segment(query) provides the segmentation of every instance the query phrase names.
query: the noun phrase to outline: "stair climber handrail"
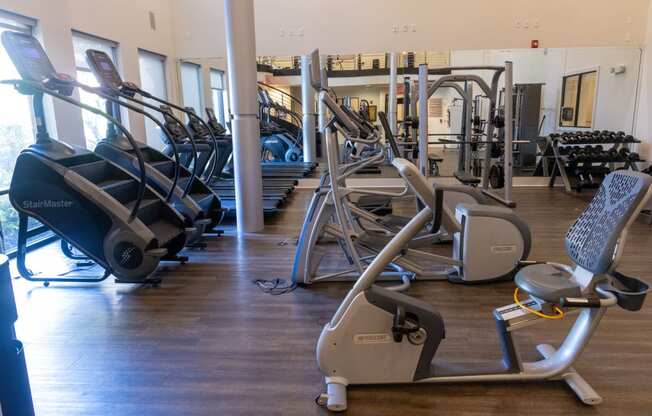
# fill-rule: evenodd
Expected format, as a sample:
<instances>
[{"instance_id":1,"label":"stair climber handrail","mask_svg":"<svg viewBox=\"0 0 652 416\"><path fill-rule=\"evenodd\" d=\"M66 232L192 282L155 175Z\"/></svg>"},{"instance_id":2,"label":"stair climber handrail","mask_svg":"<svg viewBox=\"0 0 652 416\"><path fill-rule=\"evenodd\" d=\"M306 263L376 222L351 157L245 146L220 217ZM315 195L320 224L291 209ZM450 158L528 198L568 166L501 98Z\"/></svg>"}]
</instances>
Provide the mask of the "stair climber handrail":
<instances>
[{"instance_id":1,"label":"stair climber handrail","mask_svg":"<svg viewBox=\"0 0 652 416\"><path fill-rule=\"evenodd\" d=\"M88 105L84 104L79 101L59 93L46 87L40 82L18 79L0 81L0 83L5 84L13 85L17 88L20 86L27 86L33 89L88 111L105 119L120 129L127 139L133 148L138 160L139 170L139 183L138 187L137 198L129 216L127 222L130 223L135 220L146 190L146 177L144 157L134 138L124 126L118 120L102 111Z\"/></svg>"},{"instance_id":2,"label":"stair climber handrail","mask_svg":"<svg viewBox=\"0 0 652 416\"><path fill-rule=\"evenodd\" d=\"M288 96L291 101L295 101L299 106L302 106L302 101L299 99L284 91L270 85L263 82L258 81L257 83L258 85L275 91L280 93L284 96Z\"/></svg>"},{"instance_id":3,"label":"stair climber handrail","mask_svg":"<svg viewBox=\"0 0 652 416\"><path fill-rule=\"evenodd\" d=\"M194 117L208 130L212 140L214 149L212 161L213 166L211 170L211 175L209 176L209 180L211 179L217 164L217 148L218 146L216 137L209 125L200 117L196 114L182 107L153 95L138 88L138 92L142 97L148 98L177 110L187 115L189 119ZM185 124L176 119L181 125L191 141L196 154L195 140L192 134ZM195 161L193 168L193 175L195 175L197 164Z\"/></svg>"},{"instance_id":4,"label":"stair climber handrail","mask_svg":"<svg viewBox=\"0 0 652 416\"><path fill-rule=\"evenodd\" d=\"M191 133L180 119L173 114L167 114L169 117L181 126L186 134L188 135L193 152L191 156L193 165L192 176L185 186L182 196L183 199L188 195L197 176L197 155L198 151L194 140ZM163 110L159 107L150 104L136 98L117 89L112 89L118 96L127 100L143 106L159 113L163 114ZM174 150L176 153L176 143L168 129L166 127L164 131L169 139ZM142 96L152 99L155 101L160 102L156 98L150 95L145 95L141 93ZM175 162L177 162L180 170L180 160L175 157Z\"/></svg>"},{"instance_id":5,"label":"stair climber handrail","mask_svg":"<svg viewBox=\"0 0 652 416\"><path fill-rule=\"evenodd\" d=\"M212 141L214 150L212 160L212 166L209 174L206 181L210 182L214 176L218 163L218 148L217 135L211 126L195 113L188 111L188 117L196 120L200 122L208 131Z\"/></svg>"},{"instance_id":6,"label":"stair climber handrail","mask_svg":"<svg viewBox=\"0 0 652 416\"><path fill-rule=\"evenodd\" d=\"M89 92L107 100L144 116L156 124L170 140L170 144L173 150L175 163L174 176L171 186L165 198L165 202L170 202L176 188L180 175L181 165L179 152L175 142L165 124L152 115L152 114L142 110L135 106L117 99L113 95L105 93L101 88L88 86L75 80L74 85L83 90ZM142 105L147 108L158 110L157 107L143 102Z\"/></svg>"}]
</instances>

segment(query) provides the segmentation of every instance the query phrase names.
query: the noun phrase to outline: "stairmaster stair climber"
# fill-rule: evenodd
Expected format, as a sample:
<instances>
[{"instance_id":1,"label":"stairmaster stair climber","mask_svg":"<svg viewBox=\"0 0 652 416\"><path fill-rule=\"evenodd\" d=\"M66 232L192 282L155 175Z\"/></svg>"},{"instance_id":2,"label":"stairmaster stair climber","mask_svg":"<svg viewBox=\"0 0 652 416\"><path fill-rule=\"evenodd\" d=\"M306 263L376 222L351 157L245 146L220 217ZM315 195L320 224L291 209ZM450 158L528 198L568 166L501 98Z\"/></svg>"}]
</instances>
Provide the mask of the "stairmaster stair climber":
<instances>
[{"instance_id":1,"label":"stairmaster stair climber","mask_svg":"<svg viewBox=\"0 0 652 416\"><path fill-rule=\"evenodd\" d=\"M195 234L189 238L189 247L202 248L206 245L200 241L206 233L222 234L222 230L213 230L223 220L224 212L219 197L199 179L200 173L199 150L193 139L185 145L190 149L182 151L174 142L172 133L151 112L137 109L131 102L151 111L161 113L159 107L134 98L137 86L123 82L111 59L104 52L93 50L86 50L86 59L100 85L98 89L79 84L79 87L106 99L108 114L114 115L119 113L119 107L124 107L141 114L153 121L160 129L171 150L167 155L139 141L139 149L145 160L145 167L148 184L162 194L166 194L172 203L197 230ZM125 138L109 126L107 136L96 145L95 152L110 160L133 173L138 169L135 151L125 140ZM184 165L191 165L190 170Z\"/></svg>"},{"instance_id":2,"label":"stairmaster stair climber","mask_svg":"<svg viewBox=\"0 0 652 416\"><path fill-rule=\"evenodd\" d=\"M188 126L175 116L173 109L181 112L190 118L192 114L189 110L155 96L141 89L133 83L123 81L110 57L106 53L96 50L86 50L86 57L90 67L103 89L112 92L116 98L133 102L142 105L148 109L163 114L165 122L162 131L162 138L167 145L163 152L159 152L153 149L149 149L144 152L146 159L156 153L156 157L160 160L171 160L176 148L182 168L178 182L182 189L190 178L205 176L206 182L193 180L197 187L201 186L201 194L220 195L212 190L208 179L221 168L215 160L222 158L213 149L220 149L220 141L208 124L198 117L196 122L200 124L210 133L207 139L199 137L191 132ZM235 212L235 200L227 198L220 198L220 205L224 213ZM157 160L150 163L173 181L172 171ZM276 211L281 200L264 200L264 207L266 212L272 212ZM136 96L161 103L160 108L135 98ZM210 172L206 174L206 168L210 165Z\"/></svg>"},{"instance_id":3,"label":"stairmaster stair climber","mask_svg":"<svg viewBox=\"0 0 652 416\"><path fill-rule=\"evenodd\" d=\"M17 264L21 276L28 280L49 283L54 281L77 282L99 282L114 274L117 282L158 284L162 279L151 276L161 261L184 261L188 259L176 255L185 246L187 235L195 231L186 228L183 217L157 193L146 185L144 159L133 137L118 121L103 112L70 98L76 82L67 75L57 74L39 42L33 36L7 31L2 34L2 43L23 79L1 81L14 86L20 93L31 96L37 128L36 142L22 151L17 159L9 191L10 201L19 214L19 230ZM49 136L44 113L43 96L48 95L103 117L120 129L137 154L139 168L136 176L97 154L82 148L65 144ZM105 270L102 276L81 276L63 275L51 277L35 276L26 266L28 219L33 217Z\"/></svg>"}]
</instances>

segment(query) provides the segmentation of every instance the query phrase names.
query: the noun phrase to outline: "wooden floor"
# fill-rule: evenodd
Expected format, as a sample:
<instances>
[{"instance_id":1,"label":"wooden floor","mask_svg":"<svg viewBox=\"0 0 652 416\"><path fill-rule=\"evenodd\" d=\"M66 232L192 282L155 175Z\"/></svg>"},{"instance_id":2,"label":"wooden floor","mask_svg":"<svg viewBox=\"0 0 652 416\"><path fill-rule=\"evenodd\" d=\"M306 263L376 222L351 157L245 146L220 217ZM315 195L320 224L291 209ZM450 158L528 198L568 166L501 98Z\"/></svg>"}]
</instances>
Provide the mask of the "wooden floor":
<instances>
[{"instance_id":1,"label":"wooden floor","mask_svg":"<svg viewBox=\"0 0 652 416\"><path fill-rule=\"evenodd\" d=\"M324 415L313 399L324 389L314 356L316 338L346 292L349 284L332 284L303 288L282 296L263 294L251 281L260 278L289 277L296 239L310 192L301 191L283 213L269 221L264 234L237 238L231 229L205 251L191 253L191 263L160 270L165 281L159 289L109 283L97 285L53 285L48 288L18 280L14 282L20 317L16 332L25 343L37 415ZM652 301L643 310L635 314L612 308L576 366L605 399L596 409L581 405L564 383L436 385L412 385L381 387L350 387L348 415L652 415ZM461 357L466 360L496 359L500 354L491 314L493 307L511 303L513 283L466 287L438 282L415 282L409 293L435 305L446 319L447 335L436 357ZM517 188L518 213L529 223L535 240L531 258L564 261L563 234L586 203L587 196L568 195L559 190ZM652 281L652 236L648 225L634 225L622 264L622 271ZM563 321L524 331L519 338L525 358L537 358L532 346L543 340L557 345L570 324ZM32 256L32 268L50 271L56 262L45 251L41 259Z\"/></svg>"}]
</instances>

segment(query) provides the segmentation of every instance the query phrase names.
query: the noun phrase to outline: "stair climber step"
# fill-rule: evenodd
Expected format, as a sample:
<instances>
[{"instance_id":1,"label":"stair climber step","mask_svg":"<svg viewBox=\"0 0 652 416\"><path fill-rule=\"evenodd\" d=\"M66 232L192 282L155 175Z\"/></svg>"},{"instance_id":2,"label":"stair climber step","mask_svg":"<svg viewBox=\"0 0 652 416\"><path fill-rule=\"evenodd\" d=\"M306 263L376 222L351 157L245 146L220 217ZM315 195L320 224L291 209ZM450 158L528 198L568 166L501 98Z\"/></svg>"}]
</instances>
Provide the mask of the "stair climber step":
<instances>
[{"instance_id":1,"label":"stair climber step","mask_svg":"<svg viewBox=\"0 0 652 416\"><path fill-rule=\"evenodd\" d=\"M180 234L185 232L185 230L179 228L173 224L161 218L157 219L159 220L147 225L154 234L159 242L159 246L165 246L169 242Z\"/></svg>"},{"instance_id":2,"label":"stair climber step","mask_svg":"<svg viewBox=\"0 0 652 416\"><path fill-rule=\"evenodd\" d=\"M150 163L150 165L167 177L170 178L174 175L175 162L167 160L162 160L164 161L158 161Z\"/></svg>"},{"instance_id":3,"label":"stair climber step","mask_svg":"<svg viewBox=\"0 0 652 416\"><path fill-rule=\"evenodd\" d=\"M71 170L92 182L96 183L111 179L115 179L117 177L112 177L111 173L114 169L106 160L96 160L89 163L85 163L70 167Z\"/></svg>"},{"instance_id":4,"label":"stair climber step","mask_svg":"<svg viewBox=\"0 0 652 416\"><path fill-rule=\"evenodd\" d=\"M133 198L133 196L137 189L138 184L135 180L131 179L108 179L97 184L98 187L106 192L118 201L123 202L128 201Z\"/></svg>"},{"instance_id":5,"label":"stair climber step","mask_svg":"<svg viewBox=\"0 0 652 416\"><path fill-rule=\"evenodd\" d=\"M139 207L138 211L137 216L144 224L148 225L152 224L161 220L159 213L160 214L162 203L160 199L143 199ZM128 210L132 210L136 202L137 201L131 201L125 205Z\"/></svg>"}]
</instances>

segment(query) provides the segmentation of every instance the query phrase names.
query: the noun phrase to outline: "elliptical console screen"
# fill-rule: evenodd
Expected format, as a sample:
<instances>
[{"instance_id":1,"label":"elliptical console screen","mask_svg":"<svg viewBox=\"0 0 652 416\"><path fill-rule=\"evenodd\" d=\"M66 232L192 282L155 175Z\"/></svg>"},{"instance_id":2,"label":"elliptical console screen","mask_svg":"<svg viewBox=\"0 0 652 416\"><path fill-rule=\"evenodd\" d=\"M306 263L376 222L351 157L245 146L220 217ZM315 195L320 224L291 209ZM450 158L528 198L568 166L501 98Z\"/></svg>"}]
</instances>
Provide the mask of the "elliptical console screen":
<instances>
[{"instance_id":1,"label":"elliptical console screen","mask_svg":"<svg viewBox=\"0 0 652 416\"><path fill-rule=\"evenodd\" d=\"M86 59L91 69L98 79L102 86L111 88L112 89L119 89L123 82L112 60L105 52L91 49L86 51Z\"/></svg>"},{"instance_id":2,"label":"elliptical console screen","mask_svg":"<svg viewBox=\"0 0 652 416\"><path fill-rule=\"evenodd\" d=\"M46 53L37 39L30 35L16 32L7 31L2 33L2 43L22 78L26 80L41 82L51 77L56 72Z\"/></svg>"}]
</instances>

